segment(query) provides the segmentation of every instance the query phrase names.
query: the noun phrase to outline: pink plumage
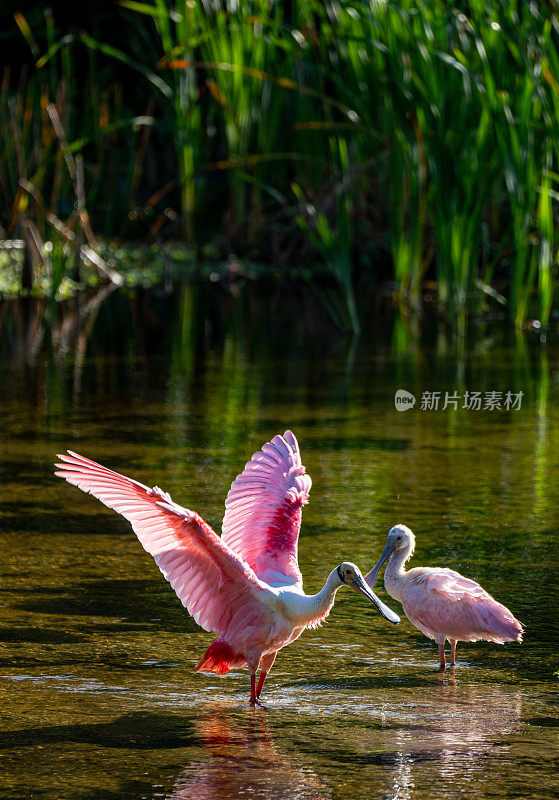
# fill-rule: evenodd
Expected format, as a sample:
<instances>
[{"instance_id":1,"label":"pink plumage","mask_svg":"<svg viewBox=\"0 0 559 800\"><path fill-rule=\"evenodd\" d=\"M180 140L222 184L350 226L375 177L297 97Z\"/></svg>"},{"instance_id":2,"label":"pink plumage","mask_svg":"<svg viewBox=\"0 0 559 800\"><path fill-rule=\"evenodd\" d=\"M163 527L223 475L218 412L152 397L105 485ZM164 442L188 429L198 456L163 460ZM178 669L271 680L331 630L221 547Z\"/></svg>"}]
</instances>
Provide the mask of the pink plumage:
<instances>
[{"instance_id":1,"label":"pink plumage","mask_svg":"<svg viewBox=\"0 0 559 800\"><path fill-rule=\"evenodd\" d=\"M233 668L241 668L247 666L246 658L240 653L236 653L228 643L220 639L216 639L210 646L195 667L195 672L214 672L220 675L225 675Z\"/></svg>"},{"instance_id":2,"label":"pink plumage","mask_svg":"<svg viewBox=\"0 0 559 800\"><path fill-rule=\"evenodd\" d=\"M143 547L149 552L185 607L201 627L219 635L196 665L196 670L213 671L222 676L232 668L248 667L251 677L251 703L256 702L278 650L298 638L306 627L315 625L330 612L337 589L346 582L371 599L385 617L396 623L400 620L367 587L357 567L347 561L332 571L322 591L312 597L304 594L297 559L297 547L302 507L308 500L311 483L301 462L297 440L290 430L282 436L276 436L254 455L232 485L227 499L222 538L198 514L174 503L169 495L157 487L151 488L70 451L60 457L55 474L94 496L129 520ZM257 687L254 676L260 662L262 669Z\"/></svg>"},{"instance_id":3,"label":"pink plumage","mask_svg":"<svg viewBox=\"0 0 559 800\"><path fill-rule=\"evenodd\" d=\"M258 595L265 587L249 566L231 550L199 515L174 503L168 495L156 487L151 489L138 482L117 473L69 450L69 455L59 455L63 462L56 465L59 470L55 474L86 492L90 493L129 520L144 549L152 555L157 565L195 621L203 628L234 639L248 623L265 627L271 625L271 615L259 601Z\"/></svg>"},{"instance_id":4,"label":"pink plumage","mask_svg":"<svg viewBox=\"0 0 559 800\"><path fill-rule=\"evenodd\" d=\"M444 633L447 640L468 641L486 640L501 644L507 641L522 641L522 627L507 608L498 602L476 582L450 569L426 568L415 568L407 571L408 581L403 591L401 601L407 617L420 630L433 639Z\"/></svg>"},{"instance_id":5,"label":"pink plumage","mask_svg":"<svg viewBox=\"0 0 559 800\"><path fill-rule=\"evenodd\" d=\"M445 568L417 567L406 571L403 566L413 553L416 538L406 525L397 525L389 532L385 549L376 565L365 577L368 584L373 587L382 564L388 561L384 579L385 587L390 595L401 602L407 617L420 631L437 642L439 649L441 670L445 668L444 644L447 639L451 644L451 662L454 666L457 641L474 641L483 640L502 644L508 641L522 642L523 626L506 607L493 598L481 585L453 570Z\"/></svg>"},{"instance_id":6,"label":"pink plumage","mask_svg":"<svg viewBox=\"0 0 559 800\"><path fill-rule=\"evenodd\" d=\"M286 431L284 436L276 436L259 451L253 455L243 471L232 484L225 503L226 509L222 529L222 540L243 558L261 578L270 583L303 582L298 565L297 545L302 515L302 506L307 504L312 483L301 462L297 440L291 431Z\"/></svg>"}]
</instances>

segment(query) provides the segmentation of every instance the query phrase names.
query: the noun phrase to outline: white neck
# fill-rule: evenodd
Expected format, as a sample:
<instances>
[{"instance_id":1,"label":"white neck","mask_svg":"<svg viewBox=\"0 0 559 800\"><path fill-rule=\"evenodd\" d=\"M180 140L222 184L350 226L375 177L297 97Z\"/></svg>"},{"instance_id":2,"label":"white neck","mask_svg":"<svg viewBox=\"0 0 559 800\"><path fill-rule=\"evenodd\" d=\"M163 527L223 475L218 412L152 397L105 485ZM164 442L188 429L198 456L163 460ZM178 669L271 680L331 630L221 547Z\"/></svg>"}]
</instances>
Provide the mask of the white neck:
<instances>
[{"instance_id":1,"label":"white neck","mask_svg":"<svg viewBox=\"0 0 559 800\"><path fill-rule=\"evenodd\" d=\"M282 598L285 604L289 617L297 627L311 625L327 616L334 603L337 589L340 588L341 582L335 568L328 577L321 591L314 595L282 593Z\"/></svg>"},{"instance_id":2,"label":"white neck","mask_svg":"<svg viewBox=\"0 0 559 800\"><path fill-rule=\"evenodd\" d=\"M408 548L397 550L392 554L386 567L384 575L384 585L389 595L400 602L402 596L404 579L407 571L404 569L404 565L410 557L412 553L412 548L411 544Z\"/></svg>"}]
</instances>

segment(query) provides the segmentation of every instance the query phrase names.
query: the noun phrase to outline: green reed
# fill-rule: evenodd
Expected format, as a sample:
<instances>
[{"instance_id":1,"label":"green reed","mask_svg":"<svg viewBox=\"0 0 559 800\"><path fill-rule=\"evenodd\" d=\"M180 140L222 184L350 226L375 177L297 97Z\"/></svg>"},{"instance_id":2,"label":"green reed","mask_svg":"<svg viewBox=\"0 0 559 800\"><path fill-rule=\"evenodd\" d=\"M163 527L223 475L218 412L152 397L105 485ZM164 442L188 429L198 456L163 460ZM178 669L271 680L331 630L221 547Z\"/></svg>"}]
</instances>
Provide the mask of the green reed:
<instances>
[{"instance_id":1,"label":"green reed","mask_svg":"<svg viewBox=\"0 0 559 800\"><path fill-rule=\"evenodd\" d=\"M266 77L268 73L270 44L276 41L278 28L281 24L281 4L270 4L267 0L255 0L253 2L227 9L219 4L203 4L205 11L203 22L206 32L200 44L201 59L208 74L207 84L212 97L220 108L227 146L227 158L231 167L230 191L231 195L230 205L233 221L237 223L246 218L249 212L247 189L253 189L252 210L258 202L256 185L250 186L245 179L246 173L251 171L249 156L257 154L261 157L273 151L273 147L268 146L264 136L274 130L272 125L261 126L262 120L272 113L273 91ZM272 44L272 55L278 56Z\"/></svg>"},{"instance_id":2,"label":"green reed","mask_svg":"<svg viewBox=\"0 0 559 800\"><path fill-rule=\"evenodd\" d=\"M351 218L351 201L348 193L338 186L333 202L333 220L323 211L318 209L306 199L300 186L294 183L292 188L299 204L299 209L296 213L296 220L301 230L305 232L322 258L329 272L333 276L342 292L342 303L335 297L329 297L327 293L322 293L322 301L340 328L356 334L360 333L360 325L355 298L352 279L353 268L351 251L352 243Z\"/></svg>"},{"instance_id":3,"label":"green reed","mask_svg":"<svg viewBox=\"0 0 559 800\"><path fill-rule=\"evenodd\" d=\"M120 233L126 229L128 221L118 200L123 189L133 188L132 178L139 151L134 143L141 137L137 130L152 123L148 117L133 119L123 100L121 87L103 75L96 62L95 47L88 47L88 36L69 35L57 40L51 11L47 8L45 15L44 53L22 14L16 15L17 24L35 59L35 68L18 74L6 66L0 90L0 134L5 145L0 152L0 203L2 210L2 225L8 237L20 236L26 240L25 272L31 261L35 269L49 274L53 300L65 275L80 279L80 260L91 267L94 263L103 275L115 277L98 253L94 229L106 237L115 233L115 220L120 219ZM91 51L83 87L76 82L78 47ZM123 129L131 129L132 155L124 162L116 144ZM25 276L26 286L32 286L32 277ZM82 246L86 248L85 256L80 255Z\"/></svg>"},{"instance_id":4,"label":"green reed","mask_svg":"<svg viewBox=\"0 0 559 800\"><path fill-rule=\"evenodd\" d=\"M559 150L559 11L508 0L471 0L466 11L439 0L370 0L366 2L304 0L296 4L207 0L171 5L161 0L121 0L131 34L127 53L80 34L79 45L137 71L145 82L147 107L153 101L159 132L174 150L184 239L199 245L228 227L227 248L272 259L277 251L288 253L294 226L305 233L308 245L301 255L308 263L320 258L338 283L342 305L333 302L341 325L357 331L359 322L353 287L355 279L374 284L378 278L375 258L362 253L390 254L401 303L419 308L425 279L436 282L439 312L462 333L471 309L496 302L509 304L511 319L520 326L534 313L547 325L556 299ZM110 103L99 88L100 73L90 72L85 112L94 122L87 136L106 162L127 163L129 192L104 193L107 170L90 169L90 196L96 207L109 204L108 218L128 217L150 142L145 134L125 143L107 136L107 126L99 124L101 102L109 103L115 126L132 117L114 86ZM15 129L8 103L19 102L7 88L1 101L0 124L8 145L1 161L0 184L6 206L11 193L24 203L16 183L22 166L21 148L40 118L40 103L35 97L30 121ZM72 66L72 37L56 38L47 19L49 50L37 63L48 69L49 101L63 76L73 114L79 88ZM67 182L57 155L60 192ZM79 134L73 134L70 147L78 147ZM33 33L22 29L31 46Z\"/></svg>"},{"instance_id":5,"label":"green reed","mask_svg":"<svg viewBox=\"0 0 559 800\"><path fill-rule=\"evenodd\" d=\"M145 56L146 50L152 59L149 68L163 70L158 88L167 102L166 115L177 162L184 238L190 245L196 241L195 219L200 203L195 181L199 178L203 144L203 119L197 70L194 65L195 47L200 35L198 3L183 3L180 10L172 11L164 0L154 0L148 3L123 0L119 4L152 20L156 41L150 40L147 49L142 20L136 27L136 36L132 38L133 59L129 59L127 63L135 69Z\"/></svg>"},{"instance_id":6,"label":"green reed","mask_svg":"<svg viewBox=\"0 0 559 800\"><path fill-rule=\"evenodd\" d=\"M337 28L342 54L358 51L338 88L348 86L365 98L359 105L360 116L371 130L367 138L355 133L375 160L373 132L381 136L375 163L386 180L395 278L404 289L418 286L434 252L439 306L462 332L465 328L468 306L482 275L502 273L507 264L493 264L482 234L488 230L490 243L510 239L513 252L509 274L511 314L518 325L527 318L532 287L537 282L542 322L547 323L551 309L557 253L553 250L556 216L553 169L557 163L558 16L548 19L532 6L507 3L473 2L468 17L445 3L391 2L364 8L336 6ZM369 114L365 102L370 97L377 106ZM378 108L384 110L384 119L378 119Z\"/></svg>"}]
</instances>

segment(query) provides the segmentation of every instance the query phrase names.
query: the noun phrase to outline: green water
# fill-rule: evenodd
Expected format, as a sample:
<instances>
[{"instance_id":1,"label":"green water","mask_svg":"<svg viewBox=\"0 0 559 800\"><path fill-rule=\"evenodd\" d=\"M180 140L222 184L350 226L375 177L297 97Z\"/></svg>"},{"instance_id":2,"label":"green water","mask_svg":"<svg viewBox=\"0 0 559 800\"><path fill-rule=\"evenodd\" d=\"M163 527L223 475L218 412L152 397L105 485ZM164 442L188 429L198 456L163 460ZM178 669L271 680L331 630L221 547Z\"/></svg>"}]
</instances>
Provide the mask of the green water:
<instances>
[{"instance_id":1,"label":"green water","mask_svg":"<svg viewBox=\"0 0 559 800\"><path fill-rule=\"evenodd\" d=\"M4 800L139 800L143 798L277 798L418 800L424 798L552 798L558 796L557 690L559 491L559 349L552 331L545 346L535 334L507 334L494 323L476 328L464 348L435 328L419 336L406 325L374 313L358 344L341 337L304 297L246 288L233 291L187 286L174 293L111 294L88 306L78 333L70 308L59 312L50 331L38 305L4 304L0 309L0 553L0 797ZM240 671L223 678L192 674L193 666L213 637L195 626L123 519L51 474L55 453L72 448L146 483L160 485L219 529L225 495L237 472L265 440L289 427L295 431L314 487L305 509L299 551L307 591L318 591L329 571L345 558L368 570L380 555L389 527L403 521L415 531L418 543L412 564L449 566L477 579L527 625L524 643L502 646L486 643L458 645L458 667L440 676L436 646L404 619L397 628L384 621L364 598L343 588L327 623L280 652L265 688L266 711L248 707L248 673ZM467 391L523 393L520 409L484 411L457 409L420 410L423 391L463 394ZM396 389L405 389L418 397L414 409L400 414L393 403ZM398 612L401 608L379 585L379 594Z\"/></svg>"}]
</instances>

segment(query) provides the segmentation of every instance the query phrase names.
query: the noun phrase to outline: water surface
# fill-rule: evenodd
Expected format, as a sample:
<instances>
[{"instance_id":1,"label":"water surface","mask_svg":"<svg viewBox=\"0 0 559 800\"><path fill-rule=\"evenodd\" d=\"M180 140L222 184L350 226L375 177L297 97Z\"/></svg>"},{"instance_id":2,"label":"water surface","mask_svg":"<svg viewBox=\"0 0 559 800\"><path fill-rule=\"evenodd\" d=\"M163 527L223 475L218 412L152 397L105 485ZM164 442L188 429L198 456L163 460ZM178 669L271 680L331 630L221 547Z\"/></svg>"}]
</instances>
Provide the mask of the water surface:
<instances>
[{"instance_id":1,"label":"water surface","mask_svg":"<svg viewBox=\"0 0 559 800\"><path fill-rule=\"evenodd\" d=\"M59 311L50 330L36 304L4 304L0 311L0 479L2 484L0 594L0 798L135 800L142 798L375 798L418 800L438 794L447 798L557 797L557 687L559 491L559 351L552 331L544 345L532 333L508 334L493 323L477 327L464 347L435 328L420 335L410 326L374 312L360 342L342 338L307 298L293 292L187 285L172 293L110 293L82 303L83 321L78 330L71 308ZM248 707L248 674L241 670L225 677L193 675L192 668L213 637L194 625L123 519L51 474L55 453L72 448L151 485L157 483L219 530L225 495L237 472L265 440L289 427L296 433L314 488L304 514L299 553L307 591L318 591L330 569L348 558L366 570L377 560L390 526L403 521L417 533L415 564L450 566L479 581L527 625L523 645L459 644L457 668L440 676L436 646L404 619L397 628L384 621L362 597L343 588L328 622L280 652L266 686L267 711ZM466 391L523 393L519 410L443 409L445 391L463 398ZM395 390L406 389L417 397L416 407L402 414L394 409ZM420 410L423 392L442 392L438 410ZM402 608L379 587L379 594L398 612Z\"/></svg>"}]
</instances>

